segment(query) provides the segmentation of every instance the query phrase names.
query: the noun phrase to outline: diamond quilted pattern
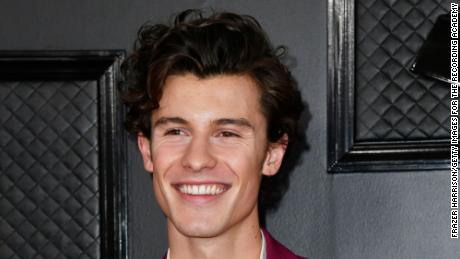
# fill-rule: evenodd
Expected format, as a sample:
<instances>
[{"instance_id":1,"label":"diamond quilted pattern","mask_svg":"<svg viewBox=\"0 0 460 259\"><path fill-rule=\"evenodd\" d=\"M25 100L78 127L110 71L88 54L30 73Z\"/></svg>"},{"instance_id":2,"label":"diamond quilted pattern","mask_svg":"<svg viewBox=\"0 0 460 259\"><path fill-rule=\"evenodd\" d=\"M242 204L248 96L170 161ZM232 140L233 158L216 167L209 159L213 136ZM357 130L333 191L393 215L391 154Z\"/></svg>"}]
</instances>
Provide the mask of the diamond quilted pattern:
<instances>
[{"instance_id":1,"label":"diamond quilted pattern","mask_svg":"<svg viewBox=\"0 0 460 259\"><path fill-rule=\"evenodd\" d=\"M438 0L406 0L402 1L390 0L356 0L356 69L355 138L359 141L386 140L410 140L441 139L449 137L449 114L450 106L449 86L444 83L414 75L409 69L417 52L422 45L438 16L449 12L450 1Z\"/></svg>"},{"instance_id":2,"label":"diamond quilted pattern","mask_svg":"<svg viewBox=\"0 0 460 259\"><path fill-rule=\"evenodd\" d=\"M0 246L0 259L16 258L100 258L98 150L97 82L91 81L38 82L32 81L22 82L0 82Z\"/></svg>"}]
</instances>

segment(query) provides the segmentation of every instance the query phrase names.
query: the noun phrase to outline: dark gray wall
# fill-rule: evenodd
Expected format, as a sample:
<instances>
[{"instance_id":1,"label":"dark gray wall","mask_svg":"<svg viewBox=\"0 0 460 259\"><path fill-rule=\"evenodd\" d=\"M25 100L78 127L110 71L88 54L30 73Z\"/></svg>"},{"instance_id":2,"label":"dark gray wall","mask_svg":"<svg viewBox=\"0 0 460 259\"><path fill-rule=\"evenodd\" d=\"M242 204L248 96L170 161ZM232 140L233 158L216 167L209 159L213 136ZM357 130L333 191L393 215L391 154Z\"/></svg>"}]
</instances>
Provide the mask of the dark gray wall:
<instances>
[{"instance_id":1,"label":"dark gray wall","mask_svg":"<svg viewBox=\"0 0 460 259\"><path fill-rule=\"evenodd\" d=\"M131 49L138 27L146 21L165 22L169 20L170 14L188 8L212 7L218 10L226 10L254 15L266 30L274 43L286 45L297 60L293 72L298 81L312 116L307 135L310 148L304 155L301 163L292 175L290 189L279 209L267 217L267 226L274 236L298 253L314 258L456 258L460 252L459 241L450 240L449 205L449 172L326 175L326 85L327 57L326 0L261 1L232 1L164 0L148 1L110 0L48 1L0 0L0 50L109 49ZM148 174L144 173L135 145L132 141L128 146L129 156L129 200L130 256L135 259L159 258L167 248L163 215L155 204Z\"/></svg>"}]
</instances>

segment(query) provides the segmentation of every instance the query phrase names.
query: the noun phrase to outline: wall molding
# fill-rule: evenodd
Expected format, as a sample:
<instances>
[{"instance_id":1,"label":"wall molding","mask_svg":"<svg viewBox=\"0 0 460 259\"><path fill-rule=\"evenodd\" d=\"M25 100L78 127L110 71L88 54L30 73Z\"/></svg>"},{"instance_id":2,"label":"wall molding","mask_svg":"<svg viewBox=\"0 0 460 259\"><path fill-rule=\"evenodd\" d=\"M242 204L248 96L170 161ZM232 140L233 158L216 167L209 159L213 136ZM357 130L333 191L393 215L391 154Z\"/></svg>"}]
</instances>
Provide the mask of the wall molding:
<instances>
[{"instance_id":1,"label":"wall molding","mask_svg":"<svg viewBox=\"0 0 460 259\"><path fill-rule=\"evenodd\" d=\"M45 81L88 80L97 81L98 101L98 148L99 174L100 240L100 254L101 258L123 259L128 257L127 244L127 186L126 163L126 135L123 130L121 121L123 113L118 97L117 83L119 79L119 67L126 54L121 50L102 50L86 51L0 51L0 81L17 81L38 80Z\"/></svg>"},{"instance_id":2,"label":"wall molding","mask_svg":"<svg viewBox=\"0 0 460 259\"><path fill-rule=\"evenodd\" d=\"M412 140L404 141L356 141L355 136L355 55L355 1L337 0L328 0L328 101L328 172L333 173L404 171L437 170L449 168L449 155L450 148L448 140L432 140L428 139L416 141Z\"/></svg>"}]
</instances>

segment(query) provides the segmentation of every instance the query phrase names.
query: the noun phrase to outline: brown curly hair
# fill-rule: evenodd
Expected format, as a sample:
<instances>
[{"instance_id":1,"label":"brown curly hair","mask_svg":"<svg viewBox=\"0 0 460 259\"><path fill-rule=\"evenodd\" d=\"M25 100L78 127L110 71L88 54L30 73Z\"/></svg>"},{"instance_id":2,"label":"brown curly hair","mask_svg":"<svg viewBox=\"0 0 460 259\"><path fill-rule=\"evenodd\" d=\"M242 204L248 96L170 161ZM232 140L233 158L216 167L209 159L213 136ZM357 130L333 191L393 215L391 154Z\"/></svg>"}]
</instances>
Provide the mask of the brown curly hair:
<instances>
[{"instance_id":1,"label":"brown curly hair","mask_svg":"<svg viewBox=\"0 0 460 259\"><path fill-rule=\"evenodd\" d=\"M145 25L140 28L133 52L122 65L121 69L124 80L122 84L122 100L128 108L125 125L128 131L136 135L140 133L149 138L151 134L151 114L153 110L158 108L166 78L171 75L177 75L191 73L200 78L205 78L217 75L249 75L261 89L260 101L263 113L267 121L267 135L270 142L279 141L284 134L288 135L289 142L293 141L297 134L297 125L304 106L296 83L287 67L280 60L287 54L284 47L273 48L258 22L251 16L225 12L212 14L206 18L201 10L187 10L178 14L171 25ZM277 179L263 179L259 199L266 203L273 198L263 198L267 196L276 196L275 200L281 200L282 193L276 191L274 187L280 187Z\"/></svg>"},{"instance_id":2,"label":"brown curly hair","mask_svg":"<svg viewBox=\"0 0 460 259\"><path fill-rule=\"evenodd\" d=\"M122 99L128 110L125 124L128 131L134 134L140 133L150 138L150 123L151 112L159 106L164 83L168 76L180 74L191 73L201 78L222 74L234 75L239 74L248 74L257 84L261 90L261 106L268 123L267 135L272 142L277 141L285 132L292 141L296 132L296 125L302 110L302 104L300 94L288 68L279 61L284 52L284 47L273 48L259 24L253 17L245 15L239 15L231 13L215 13L204 19L202 11L196 10L186 10L176 16L173 25L169 26L161 24L153 25L145 25L140 28L133 52L122 65L123 84Z\"/></svg>"}]
</instances>

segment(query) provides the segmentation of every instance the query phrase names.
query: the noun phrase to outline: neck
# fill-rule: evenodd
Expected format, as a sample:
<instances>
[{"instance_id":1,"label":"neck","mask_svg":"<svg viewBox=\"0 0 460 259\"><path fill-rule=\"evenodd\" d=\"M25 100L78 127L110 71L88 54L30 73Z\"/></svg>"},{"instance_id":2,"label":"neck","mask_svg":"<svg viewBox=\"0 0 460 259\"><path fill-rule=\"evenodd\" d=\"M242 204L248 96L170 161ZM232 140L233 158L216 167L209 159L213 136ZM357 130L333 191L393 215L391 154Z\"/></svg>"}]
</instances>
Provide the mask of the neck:
<instances>
[{"instance_id":1,"label":"neck","mask_svg":"<svg viewBox=\"0 0 460 259\"><path fill-rule=\"evenodd\" d=\"M257 208L246 218L241 222L221 231L210 237L195 237L187 236L181 233L168 218L168 237L170 248L170 253L171 259L184 258L198 258L202 259L219 258L224 259L243 258L259 259L262 244L261 235L258 217Z\"/></svg>"}]
</instances>

